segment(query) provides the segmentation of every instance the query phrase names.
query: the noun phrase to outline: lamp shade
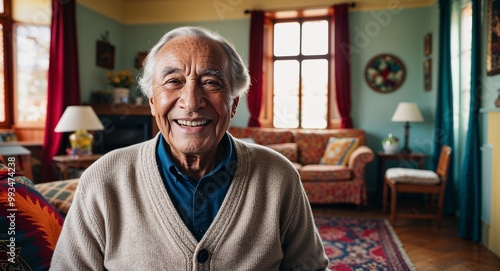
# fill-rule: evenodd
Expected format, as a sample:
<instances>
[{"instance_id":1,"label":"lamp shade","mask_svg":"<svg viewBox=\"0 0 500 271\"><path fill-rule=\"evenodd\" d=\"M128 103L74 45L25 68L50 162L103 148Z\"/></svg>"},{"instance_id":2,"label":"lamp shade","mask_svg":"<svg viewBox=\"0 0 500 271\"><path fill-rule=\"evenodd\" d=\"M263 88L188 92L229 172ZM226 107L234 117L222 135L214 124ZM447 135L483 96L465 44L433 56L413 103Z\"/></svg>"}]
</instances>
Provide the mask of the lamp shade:
<instances>
[{"instance_id":1,"label":"lamp shade","mask_svg":"<svg viewBox=\"0 0 500 271\"><path fill-rule=\"evenodd\" d=\"M425 121L416 103L412 102L400 102L397 107L395 112L392 117L391 121L396 122L421 122Z\"/></svg>"},{"instance_id":2,"label":"lamp shade","mask_svg":"<svg viewBox=\"0 0 500 271\"><path fill-rule=\"evenodd\" d=\"M56 132L70 132L78 130L103 130L104 127L94 111L91 106L68 106L65 110L54 130Z\"/></svg>"}]
</instances>

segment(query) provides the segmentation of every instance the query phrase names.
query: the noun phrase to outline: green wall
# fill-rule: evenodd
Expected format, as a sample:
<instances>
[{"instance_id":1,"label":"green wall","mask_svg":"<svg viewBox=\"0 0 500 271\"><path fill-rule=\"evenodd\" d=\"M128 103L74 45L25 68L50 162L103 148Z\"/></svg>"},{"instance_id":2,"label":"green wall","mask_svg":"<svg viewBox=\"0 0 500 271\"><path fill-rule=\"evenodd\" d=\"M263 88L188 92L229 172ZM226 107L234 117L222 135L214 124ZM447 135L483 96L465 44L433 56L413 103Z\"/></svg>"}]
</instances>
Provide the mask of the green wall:
<instances>
[{"instance_id":1,"label":"green wall","mask_svg":"<svg viewBox=\"0 0 500 271\"><path fill-rule=\"evenodd\" d=\"M375 151L382 151L380 142L390 132L399 138L402 145L404 140L404 123L394 122L390 120L399 102L417 102L425 120L421 123L412 123L410 128L409 147L414 151L418 151L428 154L432 154L434 145L433 137L436 94L437 44L438 28L436 6L428 8L403 9L398 14L387 11L359 12L351 13L350 19L351 37L351 44L355 49L352 54L351 67L352 114L354 126L365 130L367 137L367 145ZM368 86L363 76L366 63L374 56L381 53L390 53L399 57L406 66L406 80L399 89L391 93L380 93L373 90ZM431 33L433 38L431 55L433 76L432 87L431 91L425 91L423 84L423 63L425 59L423 52L423 38L427 33ZM367 166L367 174L368 190L372 191L382 186L376 182L377 170L377 160Z\"/></svg>"},{"instance_id":2,"label":"green wall","mask_svg":"<svg viewBox=\"0 0 500 271\"><path fill-rule=\"evenodd\" d=\"M398 102L407 101L417 102L425 118L425 122L412 124L410 132L410 148L432 155L435 104L436 98L437 40L438 32L437 5L431 7L396 10L386 10L350 13L352 64L351 62L352 116L355 127L363 128L367 134L367 144L375 151L381 151L380 141L390 132L403 139L404 135L404 124L390 121ZM81 84L82 101L86 102L90 101L90 91L108 88L104 75L106 70L95 66L95 43L104 31L109 30L111 43L116 46L116 56L115 69L132 68L138 51L150 49L162 35L181 24L124 25L78 5L77 12ZM363 77L364 68L369 59L380 53L393 53L405 63L407 73L406 79L401 88L392 93L379 93L369 88ZM244 59L248 59L249 27L249 19L241 20L226 20L206 22L197 22L193 24L207 27L220 33L233 42ZM433 87L431 91L424 91L423 84L423 39L426 33L431 33L433 38L432 54L430 56L433 62ZM236 117L232 120L231 125L246 126L249 116L245 97L240 103ZM367 166L367 179L369 191L375 191L377 174L376 161Z\"/></svg>"},{"instance_id":3,"label":"green wall","mask_svg":"<svg viewBox=\"0 0 500 271\"><path fill-rule=\"evenodd\" d=\"M115 46L115 69L121 69L125 64L120 56L124 55L124 49L123 42L126 29L123 25L111 19L79 5L77 5L77 36L78 40L80 83L81 98L82 102L90 102L91 91L104 90L107 88L106 73L108 69L103 68L96 66L96 43L108 30L109 34L109 42Z\"/></svg>"}]
</instances>

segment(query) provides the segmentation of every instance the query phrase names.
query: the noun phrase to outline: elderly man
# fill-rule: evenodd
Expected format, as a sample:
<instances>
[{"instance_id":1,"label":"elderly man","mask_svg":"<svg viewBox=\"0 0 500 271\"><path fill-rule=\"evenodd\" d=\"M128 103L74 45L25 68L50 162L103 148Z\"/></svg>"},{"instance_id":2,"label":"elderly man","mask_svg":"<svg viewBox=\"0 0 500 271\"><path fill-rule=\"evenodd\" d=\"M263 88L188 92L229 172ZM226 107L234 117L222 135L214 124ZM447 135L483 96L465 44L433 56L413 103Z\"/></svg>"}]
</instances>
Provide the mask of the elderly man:
<instances>
[{"instance_id":1,"label":"elderly man","mask_svg":"<svg viewBox=\"0 0 500 271\"><path fill-rule=\"evenodd\" d=\"M248 71L233 47L222 37L203 28L183 27L168 32L152 49L146 58L144 72L138 83L147 97L160 132L152 140L108 153L91 166L81 177L76 196L68 215L54 253L51 270L320 270L325 270L328 262L318 233L314 225L311 211L297 172L289 161L278 154L263 147L247 144L232 137L226 132L230 120L235 114L240 97L246 93L249 83Z\"/></svg>"}]
</instances>

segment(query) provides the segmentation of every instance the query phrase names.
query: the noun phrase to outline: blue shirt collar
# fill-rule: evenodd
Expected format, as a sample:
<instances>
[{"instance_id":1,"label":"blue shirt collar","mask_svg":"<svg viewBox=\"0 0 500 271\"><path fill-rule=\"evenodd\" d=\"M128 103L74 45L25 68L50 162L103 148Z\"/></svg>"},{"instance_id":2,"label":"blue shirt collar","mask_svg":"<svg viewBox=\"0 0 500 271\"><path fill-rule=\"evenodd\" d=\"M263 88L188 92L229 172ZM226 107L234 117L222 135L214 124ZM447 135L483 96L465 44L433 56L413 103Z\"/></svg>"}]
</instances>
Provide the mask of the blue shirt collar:
<instances>
[{"instance_id":1,"label":"blue shirt collar","mask_svg":"<svg viewBox=\"0 0 500 271\"><path fill-rule=\"evenodd\" d=\"M164 169L159 171L163 172L167 171L174 175L180 175L183 179L188 180L195 181L180 170L178 168L174 163L167 150L168 145L160 132L159 138L159 142L157 146L157 155L159 159L159 166ZM226 132L218 146L225 149L224 157L220 163L208 174L203 177L208 177L212 175L221 170L225 170L229 168L231 161L236 159L233 149L233 144L228 134ZM177 181L177 177L173 179ZM167 176L163 176L164 178Z\"/></svg>"}]
</instances>

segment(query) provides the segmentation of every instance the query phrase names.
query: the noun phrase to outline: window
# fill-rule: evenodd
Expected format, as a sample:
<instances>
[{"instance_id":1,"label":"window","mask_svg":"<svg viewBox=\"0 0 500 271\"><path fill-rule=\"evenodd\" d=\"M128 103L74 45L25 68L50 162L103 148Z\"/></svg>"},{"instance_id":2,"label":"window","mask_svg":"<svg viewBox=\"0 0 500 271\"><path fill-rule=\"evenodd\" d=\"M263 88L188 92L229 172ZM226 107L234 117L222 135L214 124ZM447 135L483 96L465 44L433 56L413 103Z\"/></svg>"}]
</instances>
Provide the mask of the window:
<instances>
[{"instance_id":1,"label":"window","mask_svg":"<svg viewBox=\"0 0 500 271\"><path fill-rule=\"evenodd\" d=\"M50 21L51 17L50 6L50 1L5 0L0 2L5 5L1 7L0 22L0 127L9 128L14 127L36 127L43 128L45 123L47 94L47 75L49 59L50 33Z\"/></svg>"},{"instance_id":2,"label":"window","mask_svg":"<svg viewBox=\"0 0 500 271\"><path fill-rule=\"evenodd\" d=\"M25 24L15 24L15 31L16 51L14 60L15 66L15 106L15 121L16 125L31 125L44 126L46 114L47 96L47 76L49 60L50 32L49 27L41 25Z\"/></svg>"},{"instance_id":3,"label":"window","mask_svg":"<svg viewBox=\"0 0 500 271\"><path fill-rule=\"evenodd\" d=\"M452 72L453 87L454 125L454 135L457 147L456 157L463 157L463 151L465 148L469 118L470 100L471 72L472 26L472 5L470 0L454 0L452 8L451 38ZM457 164L455 166L456 170L461 166ZM455 159L456 164L462 159Z\"/></svg>"},{"instance_id":4,"label":"window","mask_svg":"<svg viewBox=\"0 0 500 271\"><path fill-rule=\"evenodd\" d=\"M330 50L330 20L327 9L314 11L314 16L297 16L297 14L308 14L304 11L295 13L288 12L292 17L280 18L279 12L275 13L266 31L266 37L270 42L265 45L268 57L265 58L265 68L271 75L265 87L265 102L261 119L262 126L269 126L279 128L313 128L317 129L332 128L330 118L338 116L337 109L331 87L331 68L332 54ZM318 12L323 14L318 17ZM268 100L273 102L267 104Z\"/></svg>"}]
</instances>

